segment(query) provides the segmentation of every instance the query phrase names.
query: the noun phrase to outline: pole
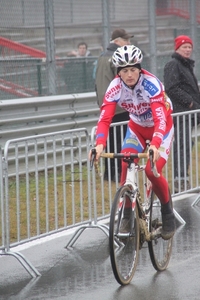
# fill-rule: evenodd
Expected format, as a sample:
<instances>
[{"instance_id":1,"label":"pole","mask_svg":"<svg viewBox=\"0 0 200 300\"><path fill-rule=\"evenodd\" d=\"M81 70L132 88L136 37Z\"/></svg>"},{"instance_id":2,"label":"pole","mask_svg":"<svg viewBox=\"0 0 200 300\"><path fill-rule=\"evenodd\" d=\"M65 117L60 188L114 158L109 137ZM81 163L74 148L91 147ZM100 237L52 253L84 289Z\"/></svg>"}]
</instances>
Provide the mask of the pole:
<instances>
[{"instance_id":1,"label":"pole","mask_svg":"<svg viewBox=\"0 0 200 300\"><path fill-rule=\"evenodd\" d=\"M148 5L149 27L149 44L150 50L149 48L150 58L150 70L153 74L157 75L157 60L156 41L156 12L155 14L156 8L156 1L154 0L150 0L152 1L148 1Z\"/></svg>"},{"instance_id":2,"label":"pole","mask_svg":"<svg viewBox=\"0 0 200 300\"><path fill-rule=\"evenodd\" d=\"M44 0L44 4L45 22L45 27L46 47L46 58L47 76L48 94L51 95L55 95L56 93L56 70L55 49L55 43L54 22L54 13L53 0Z\"/></svg>"},{"instance_id":3,"label":"pole","mask_svg":"<svg viewBox=\"0 0 200 300\"><path fill-rule=\"evenodd\" d=\"M102 16L103 32L103 48L105 51L108 44L109 44L110 38L110 13L109 0L102 0Z\"/></svg>"}]
</instances>

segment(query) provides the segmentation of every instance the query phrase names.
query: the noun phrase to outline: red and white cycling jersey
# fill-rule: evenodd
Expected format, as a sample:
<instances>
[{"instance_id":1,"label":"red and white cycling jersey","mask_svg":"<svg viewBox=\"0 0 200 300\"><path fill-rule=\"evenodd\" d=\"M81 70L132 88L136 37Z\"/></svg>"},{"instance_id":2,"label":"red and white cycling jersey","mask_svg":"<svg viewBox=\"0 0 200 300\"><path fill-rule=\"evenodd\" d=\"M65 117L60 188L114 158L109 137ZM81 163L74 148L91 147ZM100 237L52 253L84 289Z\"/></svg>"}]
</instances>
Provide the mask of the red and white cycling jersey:
<instances>
[{"instance_id":1,"label":"red and white cycling jersey","mask_svg":"<svg viewBox=\"0 0 200 300\"><path fill-rule=\"evenodd\" d=\"M172 112L172 105L170 100L165 93L163 84L157 77L142 68L140 77L134 89L127 87L118 75L114 78L107 89L101 109L101 113L98 124L96 135L96 145L101 144L106 145L106 141L110 124L115 113L116 105L118 105L128 112L130 117L129 126L134 132L134 126L141 126L141 131L154 126L154 132L151 144L156 146L158 148L163 140L163 136L173 127L171 114Z\"/></svg>"}]
</instances>

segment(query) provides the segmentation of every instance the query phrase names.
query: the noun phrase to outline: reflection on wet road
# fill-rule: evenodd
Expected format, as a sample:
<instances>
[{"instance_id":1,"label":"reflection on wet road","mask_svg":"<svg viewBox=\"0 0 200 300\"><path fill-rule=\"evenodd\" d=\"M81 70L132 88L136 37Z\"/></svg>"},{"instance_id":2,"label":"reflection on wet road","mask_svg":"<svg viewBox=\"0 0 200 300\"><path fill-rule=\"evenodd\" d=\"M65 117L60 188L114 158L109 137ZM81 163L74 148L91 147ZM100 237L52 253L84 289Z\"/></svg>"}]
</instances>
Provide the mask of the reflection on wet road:
<instances>
[{"instance_id":1,"label":"reflection on wet road","mask_svg":"<svg viewBox=\"0 0 200 300\"><path fill-rule=\"evenodd\" d=\"M33 280L21 269L17 263L13 263L13 270L12 274L3 274L1 270L0 291L0 299L41 299L98 300L120 300L124 299L149 300L186 300L190 299L195 300L199 299L200 287L200 204L191 208L191 204L198 195L194 195L189 198L180 200L174 202L175 209L186 222L184 226L177 222L178 228L174 238L172 256L167 270L159 273L155 271L150 260L148 250L146 244L140 252L140 257L137 269L134 277L130 285L122 287L116 282L111 269L108 246L108 238L104 232L98 229L88 229L84 231L72 248L64 249L70 237L68 236L56 241L51 240L52 248L57 246L57 251L53 251L48 261L45 253L43 265L48 263L48 266L42 267L42 263L37 261L42 253L40 249L40 254L34 253L38 256L36 261L38 270L41 272L42 276Z\"/></svg>"}]
</instances>

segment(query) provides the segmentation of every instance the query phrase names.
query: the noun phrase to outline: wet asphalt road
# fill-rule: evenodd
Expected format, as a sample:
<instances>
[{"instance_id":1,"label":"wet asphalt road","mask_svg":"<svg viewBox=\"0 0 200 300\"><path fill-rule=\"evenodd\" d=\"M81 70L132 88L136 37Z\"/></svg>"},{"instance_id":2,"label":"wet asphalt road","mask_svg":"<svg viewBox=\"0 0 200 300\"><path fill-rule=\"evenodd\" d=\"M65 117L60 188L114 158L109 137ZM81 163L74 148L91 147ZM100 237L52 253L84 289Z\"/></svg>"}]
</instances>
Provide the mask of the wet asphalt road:
<instances>
[{"instance_id":1,"label":"wet asphalt road","mask_svg":"<svg viewBox=\"0 0 200 300\"><path fill-rule=\"evenodd\" d=\"M0 256L0 300L11 299L39 299L100 300L136 300L189 300L200 300L200 203L193 207L191 205L198 196L193 194L184 199L174 200L174 207L178 214L186 221L186 225L182 225L177 221L178 229L174 238L172 256L167 270L159 273L154 270L149 257L147 245L146 244L140 252L140 257L137 269L134 277L130 285L122 287L116 282L111 269L108 247L108 238L106 234L98 228L86 229L81 235L72 248L64 249L73 233L68 232L63 233L61 237L54 238L20 251L25 257L29 259L42 276L32 279L28 273L15 258L6 256Z\"/></svg>"}]
</instances>

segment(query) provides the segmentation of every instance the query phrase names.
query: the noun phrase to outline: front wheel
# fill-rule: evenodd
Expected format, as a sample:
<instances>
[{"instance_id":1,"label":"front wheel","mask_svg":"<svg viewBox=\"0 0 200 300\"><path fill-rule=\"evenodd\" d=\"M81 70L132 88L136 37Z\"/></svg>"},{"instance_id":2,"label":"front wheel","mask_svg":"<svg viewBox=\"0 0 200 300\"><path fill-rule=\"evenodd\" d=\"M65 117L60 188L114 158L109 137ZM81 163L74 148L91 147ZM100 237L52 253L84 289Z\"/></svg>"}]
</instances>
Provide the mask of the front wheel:
<instances>
[{"instance_id":1,"label":"front wheel","mask_svg":"<svg viewBox=\"0 0 200 300\"><path fill-rule=\"evenodd\" d=\"M154 267L157 271L162 271L166 269L168 265L171 256L172 248L172 238L168 240L164 240L158 233L158 236L155 235L155 237L152 241L148 242L148 247L151 260L152 263ZM152 204L150 210L149 231L153 234L158 231L161 230L162 226L162 222L161 207L160 201L155 195L152 191L151 193L151 202Z\"/></svg>"},{"instance_id":2,"label":"front wheel","mask_svg":"<svg viewBox=\"0 0 200 300\"><path fill-rule=\"evenodd\" d=\"M120 187L115 196L112 207L110 219L109 236L110 255L111 263L114 275L119 284L124 285L129 284L133 277L135 272L138 260L139 250L139 220L137 207L137 203L135 201L135 207L133 207L131 199L134 195L129 185ZM126 228L123 227L124 223L124 219L126 222Z\"/></svg>"}]
</instances>

